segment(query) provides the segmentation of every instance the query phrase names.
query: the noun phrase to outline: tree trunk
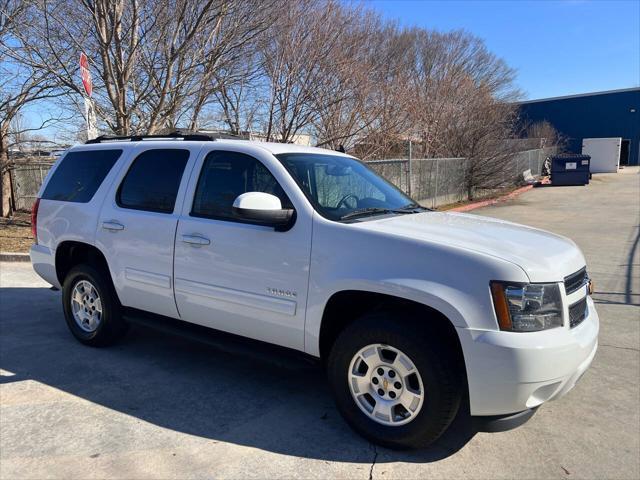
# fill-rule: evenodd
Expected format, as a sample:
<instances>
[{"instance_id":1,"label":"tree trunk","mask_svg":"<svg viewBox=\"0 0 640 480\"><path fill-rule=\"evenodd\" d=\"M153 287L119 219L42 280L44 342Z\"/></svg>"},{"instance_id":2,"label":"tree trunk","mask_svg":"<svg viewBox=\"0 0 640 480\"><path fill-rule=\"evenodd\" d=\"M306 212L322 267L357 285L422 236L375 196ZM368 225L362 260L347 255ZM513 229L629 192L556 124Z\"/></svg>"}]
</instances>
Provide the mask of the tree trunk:
<instances>
[{"instance_id":1,"label":"tree trunk","mask_svg":"<svg viewBox=\"0 0 640 480\"><path fill-rule=\"evenodd\" d=\"M474 168L474 163L475 159L471 157L465 159L468 163L466 175L466 187L468 200L474 200L475 173Z\"/></svg>"},{"instance_id":2,"label":"tree trunk","mask_svg":"<svg viewBox=\"0 0 640 480\"><path fill-rule=\"evenodd\" d=\"M11 196L11 188L8 153L8 128L0 127L0 181L1 185L0 202L0 215L3 217L9 217L12 213Z\"/></svg>"}]
</instances>

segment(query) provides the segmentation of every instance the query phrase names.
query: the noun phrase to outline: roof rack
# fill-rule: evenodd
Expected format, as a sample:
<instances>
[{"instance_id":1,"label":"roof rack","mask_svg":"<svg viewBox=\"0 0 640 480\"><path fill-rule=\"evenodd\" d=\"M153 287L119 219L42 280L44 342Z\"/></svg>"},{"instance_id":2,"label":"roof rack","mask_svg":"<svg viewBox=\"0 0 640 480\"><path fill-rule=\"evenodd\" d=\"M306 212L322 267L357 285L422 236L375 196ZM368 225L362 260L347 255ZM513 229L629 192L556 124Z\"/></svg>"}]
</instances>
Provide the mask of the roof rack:
<instances>
[{"instance_id":1,"label":"roof rack","mask_svg":"<svg viewBox=\"0 0 640 480\"><path fill-rule=\"evenodd\" d=\"M185 141L214 141L223 138L237 138L237 136L229 134L215 134L193 133L186 133L178 130L165 134L142 135L120 136L113 136L103 135L86 141L85 144L96 144L106 142L124 142L128 141L133 142L148 140L164 140L179 139Z\"/></svg>"}]
</instances>

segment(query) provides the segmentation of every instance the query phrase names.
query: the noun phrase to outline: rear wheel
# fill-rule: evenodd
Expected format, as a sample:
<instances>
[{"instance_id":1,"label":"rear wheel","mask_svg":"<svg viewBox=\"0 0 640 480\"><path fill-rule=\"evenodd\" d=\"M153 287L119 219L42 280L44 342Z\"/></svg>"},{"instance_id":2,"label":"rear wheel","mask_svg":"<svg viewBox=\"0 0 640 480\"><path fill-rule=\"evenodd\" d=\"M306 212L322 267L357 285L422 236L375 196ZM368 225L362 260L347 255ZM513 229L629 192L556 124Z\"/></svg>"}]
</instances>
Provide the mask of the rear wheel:
<instances>
[{"instance_id":1,"label":"rear wheel","mask_svg":"<svg viewBox=\"0 0 640 480\"><path fill-rule=\"evenodd\" d=\"M328 359L328 372L330 384L340 412L349 424L359 433L372 442L391 448L412 448L425 446L436 440L447 428L455 417L462 397L463 380L455 354L437 331L422 326L407 314L400 317L389 312L382 312L365 315L345 328L334 343Z\"/></svg>"},{"instance_id":2,"label":"rear wheel","mask_svg":"<svg viewBox=\"0 0 640 480\"><path fill-rule=\"evenodd\" d=\"M122 318L120 304L108 275L88 264L80 264L71 269L64 281L62 295L63 308L67 325L74 336L82 343L93 346L104 346L114 343L126 332L127 324Z\"/></svg>"}]
</instances>

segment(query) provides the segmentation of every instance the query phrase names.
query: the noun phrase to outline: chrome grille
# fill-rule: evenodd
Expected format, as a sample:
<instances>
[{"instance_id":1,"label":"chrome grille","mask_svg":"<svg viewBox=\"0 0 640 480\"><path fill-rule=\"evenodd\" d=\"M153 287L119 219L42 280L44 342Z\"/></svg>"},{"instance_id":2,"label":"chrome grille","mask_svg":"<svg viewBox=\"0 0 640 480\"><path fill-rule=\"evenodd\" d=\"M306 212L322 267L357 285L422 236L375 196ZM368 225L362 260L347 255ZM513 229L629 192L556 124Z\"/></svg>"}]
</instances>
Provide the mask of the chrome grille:
<instances>
[{"instance_id":1,"label":"chrome grille","mask_svg":"<svg viewBox=\"0 0 640 480\"><path fill-rule=\"evenodd\" d=\"M581 300L575 303L569 307L569 314L570 328L573 328L580 324L587 316L587 296Z\"/></svg>"},{"instance_id":2,"label":"chrome grille","mask_svg":"<svg viewBox=\"0 0 640 480\"><path fill-rule=\"evenodd\" d=\"M588 277L586 267L583 267L582 269L564 278L564 282L566 294L569 295L580 289L582 287L588 282Z\"/></svg>"}]
</instances>

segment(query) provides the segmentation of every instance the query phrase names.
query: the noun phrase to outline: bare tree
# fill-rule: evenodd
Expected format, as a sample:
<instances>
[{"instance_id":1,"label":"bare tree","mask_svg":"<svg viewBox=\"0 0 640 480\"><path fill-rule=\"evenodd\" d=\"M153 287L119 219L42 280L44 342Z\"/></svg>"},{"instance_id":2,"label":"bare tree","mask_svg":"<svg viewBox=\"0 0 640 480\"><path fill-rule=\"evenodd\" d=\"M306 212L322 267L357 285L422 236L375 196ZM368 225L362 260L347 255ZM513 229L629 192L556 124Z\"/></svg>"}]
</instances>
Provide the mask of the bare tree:
<instances>
[{"instance_id":1,"label":"bare tree","mask_svg":"<svg viewBox=\"0 0 640 480\"><path fill-rule=\"evenodd\" d=\"M320 85L325 91L314 99L313 109L318 113L314 125L319 145L336 148L340 145L351 150L358 144L360 156L368 158L381 153L379 142L373 140L401 131L406 117L402 106L405 100L406 71L404 61L406 43L394 25L384 25L378 16L366 12L356 12L360 17L355 26L350 26L346 31L340 49L325 67L326 81Z\"/></svg>"},{"instance_id":2,"label":"bare tree","mask_svg":"<svg viewBox=\"0 0 640 480\"><path fill-rule=\"evenodd\" d=\"M497 108L517 98L518 92L513 86L513 71L487 50L482 41L464 32L438 33L421 29L399 30L392 25L377 23L365 30L365 41L352 33L355 44L369 46L375 54L367 55L367 50L350 49L348 41L343 47L349 66L346 78L341 78L338 71L332 72L342 94L339 101L326 106L315 105L318 116L315 126L320 145L335 146L336 140L353 148L356 154L363 158L387 158L407 155L409 141L414 142L414 155L425 157L463 155L459 152L472 152L480 158L484 153L479 150L480 127L484 126L484 145L488 148L488 137L492 134L499 135L493 147L513 134L513 116L503 108ZM488 121L494 114L500 116L494 125L474 124L472 119L485 116ZM467 128L474 130L476 134L463 137L457 134Z\"/></svg>"},{"instance_id":3,"label":"bare tree","mask_svg":"<svg viewBox=\"0 0 640 480\"><path fill-rule=\"evenodd\" d=\"M524 125L523 132L523 137L534 140L537 140L537 146L534 148L542 148L555 146L561 149L566 146L567 138L555 129L552 124L547 121L541 121L539 122L529 123Z\"/></svg>"},{"instance_id":4,"label":"bare tree","mask_svg":"<svg viewBox=\"0 0 640 480\"><path fill-rule=\"evenodd\" d=\"M9 151L25 133L43 129L60 119L55 114L42 117L37 125L29 124L20 116L29 105L50 101L64 94L49 72L20 63L17 59L23 49L18 33L24 24L28 4L19 0L1 0L0 5L0 182L2 186L0 200L0 214L5 217L12 214Z\"/></svg>"},{"instance_id":5,"label":"bare tree","mask_svg":"<svg viewBox=\"0 0 640 480\"><path fill-rule=\"evenodd\" d=\"M465 187L468 197L471 199L484 190L500 188L516 180L517 172L510 172L508 160L515 151L515 145L507 140L513 136L517 119L517 109L513 104L499 101L493 95L489 87L477 87L470 78L467 86L460 85L459 90L464 99L457 105L457 109L449 112L448 122L442 133L447 139L448 144L446 148L447 156L466 158L466 183Z\"/></svg>"},{"instance_id":6,"label":"bare tree","mask_svg":"<svg viewBox=\"0 0 640 480\"><path fill-rule=\"evenodd\" d=\"M482 41L462 31L446 33L430 32L419 29L413 31L416 57L413 64L414 74L412 78L414 101L409 105L414 132L420 137L419 154L426 157L437 156L450 156L452 152L446 132L454 122L464 122L464 111L474 108L483 108L483 104L473 101L477 91L482 98L490 98L499 103L514 99L518 93L513 87L514 72L502 61L489 52Z\"/></svg>"},{"instance_id":7,"label":"bare tree","mask_svg":"<svg viewBox=\"0 0 640 480\"><path fill-rule=\"evenodd\" d=\"M302 132L311 135L321 147L345 147L364 159L405 156L409 140L414 143L414 157L468 157L468 193L493 186L513 144L505 140L515 137L515 110L510 106L519 94L514 85L514 72L479 39L463 31L441 33L418 28L406 29L384 20L364 6L332 0L260 0L252 3L239 0L174 0L170 7L162 0L22 0L24 23L15 32L20 51L7 42L6 55L17 65L36 73L28 78L54 79L55 93L65 92L73 108L80 108L81 92L76 63L81 50L91 58L96 107L102 130L123 134L163 131L183 126L193 130L214 124L236 134L257 129L270 141L291 142Z\"/></svg>"},{"instance_id":8,"label":"bare tree","mask_svg":"<svg viewBox=\"0 0 640 480\"><path fill-rule=\"evenodd\" d=\"M265 99L262 93L266 87L260 61L255 51L251 51L237 62L233 62L229 68L219 69L213 80L218 87L213 93L213 110L218 110L217 123L234 135L252 131L256 128Z\"/></svg>"},{"instance_id":9,"label":"bare tree","mask_svg":"<svg viewBox=\"0 0 640 480\"><path fill-rule=\"evenodd\" d=\"M407 31L398 30L393 26L386 26L379 32L380 42L376 47L381 60L369 74L371 78L371 87L366 97L363 112L363 116L371 115L355 140L354 152L363 159L378 158L398 158L406 155L405 149L411 130L409 111L409 106L413 100L410 89L411 66L413 46L411 36Z\"/></svg>"},{"instance_id":10,"label":"bare tree","mask_svg":"<svg viewBox=\"0 0 640 480\"><path fill-rule=\"evenodd\" d=\"M287 7L267 33L268 37L262 52L264 73L268 87L265 117L265 131L267 139L283 142L291 141L298 133L310 128L318 116L317 105L330 106L340 101L346 93L330 83L331 75L327 72L336 72L345 67L346 58L341 51L349 48L347 39L349 28L360 17L359 10L345 7L334 0L299 0L287 3Z\"/></svg>"},{"instance_id":11,"label":"bare tree","mask_svg":"<svg viewBox=\"0 0 640 480\"><path fill-rule=\"evenodd\" d=\"M90 59L94 82L94 97L97 113L104 129L119 134L146 132L151 133L163 128L194 125L202 106L211 96L216 84L210 81L226 63L237 60L243 48L266 27L270 9L238 0L175 0L170 7L163 0L49 0L36 0L29 7L29 26L22 31L21 40L26 47L26 54L19 58L22 62L56 77L59 83L78 93L81 88L77 80L77 59L81 51L85 51ZM274 3L265 1L265 7Z\"/></svg>"}]
</instances>

